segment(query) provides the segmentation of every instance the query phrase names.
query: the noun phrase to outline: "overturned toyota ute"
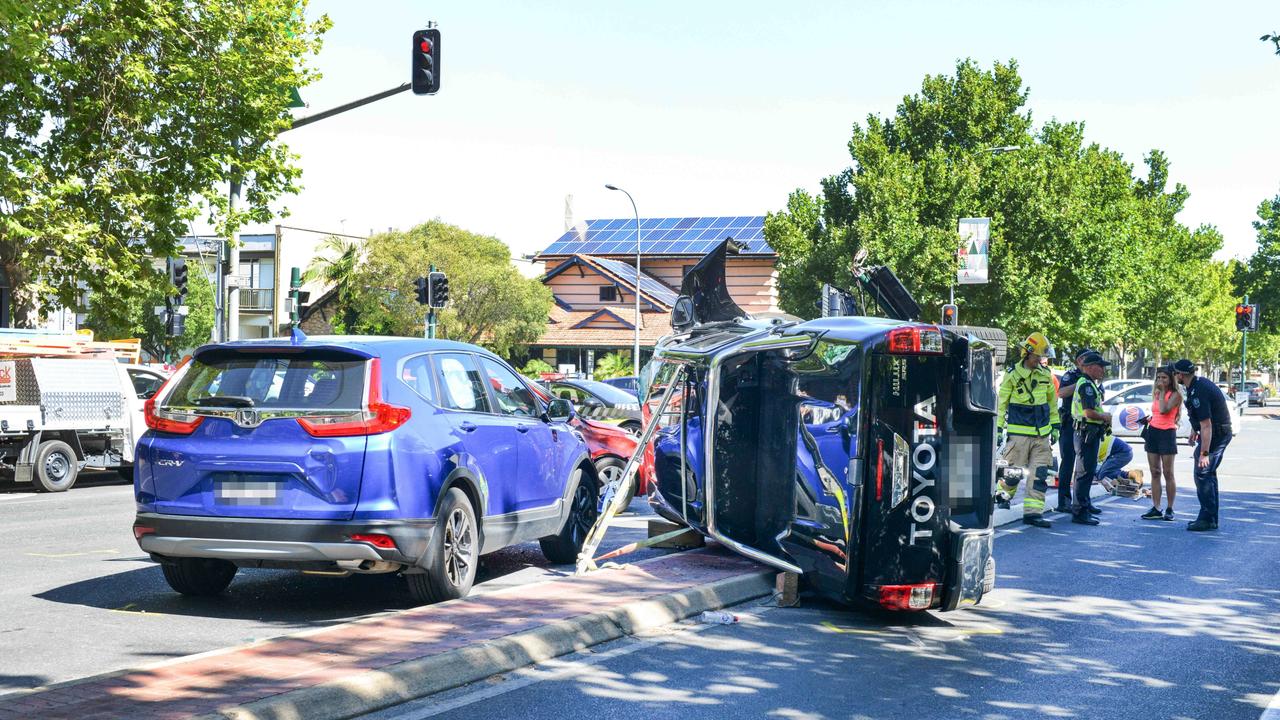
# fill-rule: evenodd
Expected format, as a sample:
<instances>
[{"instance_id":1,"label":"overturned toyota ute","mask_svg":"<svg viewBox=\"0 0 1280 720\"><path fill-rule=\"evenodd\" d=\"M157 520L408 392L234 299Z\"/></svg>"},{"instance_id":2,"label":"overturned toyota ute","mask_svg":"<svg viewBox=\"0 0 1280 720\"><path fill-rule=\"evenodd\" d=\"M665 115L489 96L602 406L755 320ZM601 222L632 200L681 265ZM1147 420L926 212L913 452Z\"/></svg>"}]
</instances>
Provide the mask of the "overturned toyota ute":
<instances>
[{"instance_id":1,"label":"overturned toyota ute","mask_svg":"<svg viewBox=\"0 0 1280 720\"><path fill-rule=\"evenodd\" d=\"M877 302L889 318L862 316L856 296L844 291L842 303L854 314L800 322L753 320L730 299L724 279L724 258L733 248L726 241L686 274L672 317L674 333L661 341L643 379L648 398L662 397L654 439L655 509L748 557L782 570L799 573L817 593L847 603L867 603L897 610L951 609L979 602L993 588L993 487L995 480L995 350L976 335L917 321L919 307L890 271L876 266L859 273L861 298Z\"/></svg>"}]
</instances>

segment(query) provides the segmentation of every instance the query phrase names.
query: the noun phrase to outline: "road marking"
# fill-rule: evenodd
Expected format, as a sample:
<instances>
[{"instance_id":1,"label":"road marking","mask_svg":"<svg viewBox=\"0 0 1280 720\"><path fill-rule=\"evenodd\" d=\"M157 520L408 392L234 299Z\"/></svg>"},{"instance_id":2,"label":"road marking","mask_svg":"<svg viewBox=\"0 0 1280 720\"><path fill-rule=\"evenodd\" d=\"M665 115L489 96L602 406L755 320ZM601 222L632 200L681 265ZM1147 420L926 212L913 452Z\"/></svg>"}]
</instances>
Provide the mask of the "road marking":
<instances>
[{"instance_id":1,"label":"road marking","mask_svg":"<svg viewBox=\"0 0 1280 720\"><path fill-rule=\"evenodd\" d=\"M119 554L119 550L109 549L94 550L77 552L61 553L23 553L29 557L51 558L59 558L74 557L98 554Z\"/></svg>"},{"instance_id":2,"label":"road marking","mask_svg":"<svg viewBox=\"0 0 1280 720\"><path fill-rule=\"evenodd\" d=\"M117 608L110 609L111 612L115 612L147 616L160 617L164 617L170 615L166 613L152 612L142 609L137 609L136 603L129 603L124 606ZM191 658L182 658L186 660Z\"/></svg>"}]
</instances>

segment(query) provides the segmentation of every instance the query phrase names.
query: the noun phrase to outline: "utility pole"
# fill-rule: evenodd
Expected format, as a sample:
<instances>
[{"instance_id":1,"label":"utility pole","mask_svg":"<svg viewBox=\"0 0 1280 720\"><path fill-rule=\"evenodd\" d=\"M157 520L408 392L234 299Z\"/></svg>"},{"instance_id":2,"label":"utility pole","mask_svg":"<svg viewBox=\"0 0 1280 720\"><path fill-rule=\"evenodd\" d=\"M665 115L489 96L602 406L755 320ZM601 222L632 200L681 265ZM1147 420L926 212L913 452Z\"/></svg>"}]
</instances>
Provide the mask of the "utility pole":
<instances>
[{"instance_id":1,"label":"utility pole","mask_svg":"<svg viewBox=\"0 0 1280 720\"><path fill-rule=\"evenodd\" d=\"M1247 339L1249 332L1247 327L1242 333L1242 349L1241 372L1239 393L1245 393L1245 385L1247 373ZM1249 307L1249 298L1247 293L1244 298L1244 306ZM1247 404L1248 396L1244 395Z\"/></svg>"},{"instance_id":2,"label":"utility pole","mask_svg":"<svg viewBox=\"0 0 1280 720\"><path fill-rule=\"evenodd\" d=\"M297 267L291 267L290 280L289 300L290 310L290 321L291 329L296 329L300 323L300 289L302 284L301 275L301 268Z\"/></svg>"}]
</instances>

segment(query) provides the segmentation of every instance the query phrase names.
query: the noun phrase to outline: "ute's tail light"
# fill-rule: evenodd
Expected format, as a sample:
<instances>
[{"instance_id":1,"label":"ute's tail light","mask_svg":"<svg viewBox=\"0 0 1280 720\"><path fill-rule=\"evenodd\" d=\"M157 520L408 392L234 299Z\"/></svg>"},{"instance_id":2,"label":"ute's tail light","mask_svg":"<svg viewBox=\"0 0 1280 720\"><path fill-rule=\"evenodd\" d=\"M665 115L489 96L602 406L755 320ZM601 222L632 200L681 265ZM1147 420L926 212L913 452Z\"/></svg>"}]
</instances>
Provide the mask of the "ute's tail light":
<instances>
[{"instance_id":1,"label":"ute's tail light","mask_svg":"<svg viewBox=\"0 0 1280 720\"><path fill-rule=\"evenodd\" d=\"M133 532L135 536L135 540L140 540L143 536L156 533L155 528L146 526L136 525L133 528Z\"/></svg>"},{"instance_id":2,"label":"ute's tail light","mask_svg":"<svg viewBox=\"0 0 1280 720\"><path fill-rule=\"evenodd\" d=\"M190 412L157 405L157 399L164 397L169 386L179 378L185 365L191 360L191 356L187 356L151 397L144 402L144 420L147 427L153 430L174 434L191 435L203 421L203 417Z\"/></svg>"},{"instance_id":3,"label":"ute's tail light","mask_svg":"<svg viewBox=\"0 0 1280 720\"><path fill-rule=\"evenodd\" d=\"M144 419L148 428L161 432L183 435L191 435L202 422L204 418L188 411L156 406L156 398L152 397L144 403Z\"/></svg>"},{"instance_id":4,"label":"ute's tail light","mask_svg":"<svg viewBox=\"0 0 1280 720\"><path fill-rule=\"evenodd\" d=\"M879 603L883 608L891 610L922 610L930 608L938 596L939 583L924 583L922 584L894 585L880 586L879 591Z\"/></svg>"},{"instance_id":5,"label":"ute's tail light","mask_svg":"<svg viewBox=\"0 0 1280 720\"><path fill-rule=\"evenodd\" d=\"M353 534L348 537L352 542L362 542L367 543L381 549L396 550L397 548L394 540L391 536L383 534Z\"/></svg>"},{"instance_id":6,"label":"ute's tail light","mask_svg":"<svg viewBox=\"0 0 1280 720\"><path fill-rule=\"evenodd\" d=\"M406 423L412 414L409 408L388 403L381 399L381 370L379 358L373 358L370 362L364 409L335 415L319 415L296 418L299 425L312 437L338 437L372 435L392 431Z\"/></svg>"},{"instance_id":7,"label":"ute's tail light","mask_svg":"<svg viewBox=\"0 0 1280 720\"><path fill-rule=\"evenodd\" d=\"M943 350L942 331L935 326L923 325L914 325L896 328L890 331L888 337L888 348L890 353L897 354L941 354Z\"/></svg>"},{"instance_id":8,"label":"ute's tail light","mask_svg":"<svg viewBox=\"0 0 1280 720\"><path fill-rule=\"evenodd\" d=\"M880 502L883 497L883 476L884 456L883 439L877 439L877 463L876 472L875 499Z\"/></svg>"}]
</instances>

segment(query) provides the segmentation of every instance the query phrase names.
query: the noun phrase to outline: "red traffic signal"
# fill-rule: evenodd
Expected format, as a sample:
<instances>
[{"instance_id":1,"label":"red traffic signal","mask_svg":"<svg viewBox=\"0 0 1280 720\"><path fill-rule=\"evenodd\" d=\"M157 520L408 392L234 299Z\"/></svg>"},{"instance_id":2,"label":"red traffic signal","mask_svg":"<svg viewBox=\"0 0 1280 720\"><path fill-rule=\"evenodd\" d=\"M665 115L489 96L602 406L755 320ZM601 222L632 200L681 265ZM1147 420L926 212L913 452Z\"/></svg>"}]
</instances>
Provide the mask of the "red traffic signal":
<instances>
[{"instance_id":1,"label":"red traffic signal","mask_svg":"<svg viewBox=\"0 0 1280 720\"><path fill-rule=\"evenodd\" d=\"M958 324L958 307L954 304L945 304L942 308L942 325L949 326L954 326Z\"/></svg>"},{"instance_id":2,"label":"red traffic signal","mask_svg":"<svg viewBox=\"0 0 1280 720\"><path fill-rule=\"evenodd\" d=\"M439 90L440 82L440 31L434 28L416 31L413 36L411 75L411 87L414 94L434 94Z\"/></svg>"}]
</instances>

